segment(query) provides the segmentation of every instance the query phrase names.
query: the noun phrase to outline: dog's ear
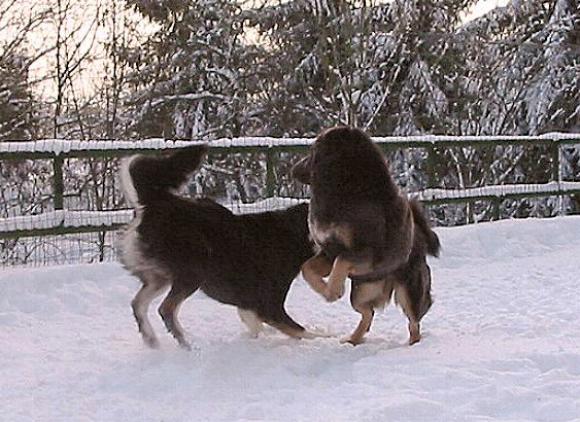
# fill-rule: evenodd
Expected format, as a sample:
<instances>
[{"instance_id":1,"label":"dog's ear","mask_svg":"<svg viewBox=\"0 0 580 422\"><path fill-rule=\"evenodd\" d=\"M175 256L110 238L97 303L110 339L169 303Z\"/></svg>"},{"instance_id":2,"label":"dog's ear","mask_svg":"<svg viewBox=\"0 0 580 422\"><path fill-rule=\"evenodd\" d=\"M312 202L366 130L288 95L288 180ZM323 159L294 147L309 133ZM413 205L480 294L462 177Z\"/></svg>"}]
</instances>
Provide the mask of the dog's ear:
<instances>
[{"instance_id":1,"label":"dog's ear","mask_svg":"<svg viewBox=\"0 0 580 422\"><path fill-rule=\"evenodd\" d=\"M311 153L293 165L291 172L291 176L295 179L304 184L310 184L311 170Z\"/></svg>"}]
</instances>

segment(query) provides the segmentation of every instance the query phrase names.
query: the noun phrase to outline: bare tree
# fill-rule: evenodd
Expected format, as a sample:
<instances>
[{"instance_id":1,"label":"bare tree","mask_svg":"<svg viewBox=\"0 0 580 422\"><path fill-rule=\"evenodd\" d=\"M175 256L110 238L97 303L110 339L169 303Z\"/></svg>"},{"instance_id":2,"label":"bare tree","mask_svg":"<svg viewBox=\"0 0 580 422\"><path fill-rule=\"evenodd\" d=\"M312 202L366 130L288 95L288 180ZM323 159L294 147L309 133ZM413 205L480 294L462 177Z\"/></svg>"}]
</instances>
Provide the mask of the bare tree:
<instances>
[{"instance_id":1,"label":"bare tree","mask_svg":"<svg viewBox=\"0 0 580 422\"><path fill-rule=\"evenodd\" d=\"M31 67L51 51L51 47L45 47L35 50L29 48L34 34L47 20L51 14L50 9L43 6L33 5L24 9L22 0L10 0L0 4L0 139L30 139L35 137L35 131L32 88L39 81L32 78L30 72Z\"/></svg>"}]
</instances>

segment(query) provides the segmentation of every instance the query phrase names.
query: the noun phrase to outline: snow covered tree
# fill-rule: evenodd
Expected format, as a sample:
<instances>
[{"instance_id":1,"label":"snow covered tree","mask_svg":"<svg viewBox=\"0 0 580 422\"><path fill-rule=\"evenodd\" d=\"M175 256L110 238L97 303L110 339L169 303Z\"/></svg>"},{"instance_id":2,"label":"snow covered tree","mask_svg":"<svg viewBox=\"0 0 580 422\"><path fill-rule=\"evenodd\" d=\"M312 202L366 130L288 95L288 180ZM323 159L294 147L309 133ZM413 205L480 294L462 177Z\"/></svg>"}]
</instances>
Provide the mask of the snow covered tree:
<instances>
[{"instance_id":1,"label":"snow covered tree","mask_svg":"<svg viewBox=\"0 0 580 422\"><path fill-rule=\"evenodd\" d=\"M578 48L579 40L580 11L575 0L557 0L553 1L532 1L528 2L514 1L502 8L498 8L463 28L464 34L471 38L472 57L476 56L473 48L478 48L479 61L473 61L473 71L468 75L474 92L479 94L479 121L475 115L464 123L466 131L476 134L538 134L553 130L566 131L578 126L580 95L580 52Z\"/></svg>"},{"instance_id":2,"label":"snow covered tree","mask_svg":"<svg viewBox=\"0 0 580 422\"><path fill-rule=\"evenodd\" d=\"M236 136L243 132L246 120L244 104L251 91L247 82L253 75L246 74L256 52L245 44L244 20L239 2L231 0L187 0L178 2L172 1L128 0L128 3L158 28L141 46L127 52L126 60L133 70L129 78L136 91L129 101L134 108L133 133L137 136L163 136L167 138L192 139L206 139L224 136Z\"/></svg>"},{"instance_id":3,"label":"snow covered tree","mask_svg":"<svg viewBox=\"0 0 580 422\"><path fill-rule=\"evenodd\" d=\"M323 1L299 0L259 9L255 21L259 31L272 48L270 64L274 78L270 83L272 88L263 93L265 109L271 113L271 120L279 121L277 133L283 128L282 133L315 133L327 126L340 123L355 125L383 135L401 133L446 132L446 127L437 127L442 121L439 117L446 112L447 95L453 95L454 86L448 83L448 72L457 72L455 62L459 57L447 45L446 40L458 24L460 15L472 2L468 1L425 1L401 0L390 3L374 1Z\"/></svg>"}]
</instances>

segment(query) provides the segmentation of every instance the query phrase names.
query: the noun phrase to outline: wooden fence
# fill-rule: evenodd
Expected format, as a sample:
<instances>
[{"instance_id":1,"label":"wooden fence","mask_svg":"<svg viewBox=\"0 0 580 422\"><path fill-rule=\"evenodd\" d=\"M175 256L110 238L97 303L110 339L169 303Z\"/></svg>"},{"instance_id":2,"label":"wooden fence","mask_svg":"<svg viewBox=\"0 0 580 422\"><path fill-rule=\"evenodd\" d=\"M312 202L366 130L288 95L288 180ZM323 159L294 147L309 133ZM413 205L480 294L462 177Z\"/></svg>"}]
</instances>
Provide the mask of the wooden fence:
<instances>
[{"instance_id":1,"label":"wooden fence","mask_svg":"<svg viewBox=\"0 0 580 422\"><path fill-rule=\"evenodd\" d=\"M540 136L503 136L469 137L435 136L373 138L385 152L419 148L426 151L426 167L427 184L426 189L414 193L426 206L479 201L491 201L498 210L496 217L499 218L499 204L505 199L532 198L551 196L580 195L580 182L563 181L561 175L561 148L580 144L580 134L553 133ZM0 161L17 160L50 160L52 164L52 198L55 211L37 216L30 216L0 219L0 239L12 239L24 237L112 231L118 229L130 220L132 214L127 211L76 211L72 214L64 209L64 187L63 164L66 159L103 158L123 157L137 153L150 154L162 149L191 145L196 142L174 141L152 139L140 141L89 141L47 140L32 142L0 142ZM550 151L551 181L544 184L514 184L450 190L438 188L435 164L439 155L449 148L466 147L485 148L512 146L543 146ZM314 139L246 138L219 139L209 143L209 154L250 153L266 154L265 197L273 197L276 190L277 176L277 161L281 153L305 153Z\"/></svg>"}]
</instances>

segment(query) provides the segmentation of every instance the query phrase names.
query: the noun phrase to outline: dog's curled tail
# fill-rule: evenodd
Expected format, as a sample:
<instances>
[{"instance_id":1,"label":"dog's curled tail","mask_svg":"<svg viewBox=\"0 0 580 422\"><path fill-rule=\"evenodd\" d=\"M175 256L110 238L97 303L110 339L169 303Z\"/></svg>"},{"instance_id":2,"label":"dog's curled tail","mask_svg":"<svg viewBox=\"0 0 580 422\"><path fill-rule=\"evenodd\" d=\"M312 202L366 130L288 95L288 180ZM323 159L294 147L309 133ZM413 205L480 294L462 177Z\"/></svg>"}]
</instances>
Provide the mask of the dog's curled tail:
<instances>
[{"instance_id":1,"label":"dog's curled tail","mask_svg":"<svg viewBox=\"0 0 580 422\"><path fill-rule=\"evenodd\" d=\"M441 249L440 241L436 233L432 229L420 203L416 200L411 200L410 203L416 228L422 233L425 239L427 248L427 253L432 256L438 257Z\"/></svg>"},{"instance_id":2,"label":"dog's curled tail","mask_svg":"<svg viewBox=\"0 0 580 422\"><path fill-rule=\"evenodd\" d=\"M207 144L202 144L169 150L158 155L135 155L123 161L120 172L121 176L121 185L125 198L131 206L145 205L159 198L161 194L171 192L179 189L193 172L198 169L207 150Z\"/></svg>"}]
</instances>

